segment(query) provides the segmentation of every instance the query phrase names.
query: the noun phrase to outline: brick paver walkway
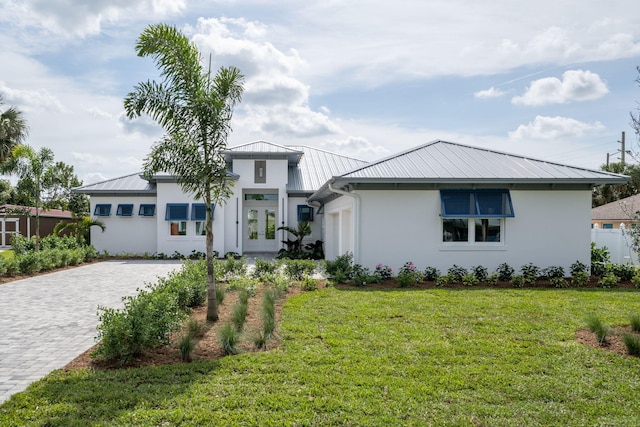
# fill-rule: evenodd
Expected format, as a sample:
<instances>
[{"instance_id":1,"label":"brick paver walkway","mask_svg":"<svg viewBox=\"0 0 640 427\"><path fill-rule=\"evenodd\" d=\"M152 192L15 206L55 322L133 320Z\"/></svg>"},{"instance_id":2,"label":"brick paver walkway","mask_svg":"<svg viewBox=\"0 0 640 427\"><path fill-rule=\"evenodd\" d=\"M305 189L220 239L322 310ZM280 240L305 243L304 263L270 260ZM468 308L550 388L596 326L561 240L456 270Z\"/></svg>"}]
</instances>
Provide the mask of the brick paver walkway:
<instances>
[{"instance_id":1,"label":"brick paver walkway","mask_svg":"<svg viewBox=\"0 0 640 427\"><path fill-rule=\"evenodd\" d=\"M157 276L164 276L181 265L180 261L151 261L123 260L119 261L106 261L16 281L0 285L0 404L11 397L10 396L27 388L29 384L45 376L52 371L62 367L95 344L96 328L98 323L97 306L122 307L121 297L135 294L137 288L156 281Z\"/></svg>"}]
</instances>

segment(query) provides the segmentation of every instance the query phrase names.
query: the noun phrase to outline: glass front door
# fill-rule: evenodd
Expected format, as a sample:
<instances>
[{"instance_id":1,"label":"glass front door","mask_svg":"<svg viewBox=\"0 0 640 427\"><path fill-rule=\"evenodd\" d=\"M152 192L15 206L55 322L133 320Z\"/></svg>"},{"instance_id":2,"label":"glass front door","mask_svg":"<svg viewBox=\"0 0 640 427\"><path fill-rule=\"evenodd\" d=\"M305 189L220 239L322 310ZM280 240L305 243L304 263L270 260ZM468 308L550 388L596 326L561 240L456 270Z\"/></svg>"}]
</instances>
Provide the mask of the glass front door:
<instances>
[{"instance_id":1,"label":"glass front door","mask_svg":"<svg viewBox=\"0 0 640 427\"><path fill-rule=\"evenodd\" d=\"M245 209L246 228L245 229L245 247L247 251L256 251L275 252L277 249L276 232L277 216L277 209L273 207L249 207Z\"/></svg>"}]
</instances>

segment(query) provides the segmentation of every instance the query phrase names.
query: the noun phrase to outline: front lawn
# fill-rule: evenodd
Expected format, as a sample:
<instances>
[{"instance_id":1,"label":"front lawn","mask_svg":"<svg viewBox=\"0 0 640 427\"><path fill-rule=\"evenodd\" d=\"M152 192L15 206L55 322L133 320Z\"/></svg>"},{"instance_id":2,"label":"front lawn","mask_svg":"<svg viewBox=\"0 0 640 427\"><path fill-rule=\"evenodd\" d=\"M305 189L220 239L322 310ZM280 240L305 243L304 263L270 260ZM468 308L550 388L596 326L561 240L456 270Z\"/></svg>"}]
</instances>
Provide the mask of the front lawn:
<instances>
[{"instance_id":1,"label":"front lawn","mask_svg":"<svg viewBox=\"0 0 640 427\"><path fill-rule=\"evenodd\" d=\"M286 302L280 330L284 342L278 350L228 357L215 361L114 371L57 371L0 406L0 425L46 425L50 426L121 425L309 425L441 425L534 426L637 425L640 415L637 397L640 390L640 359L583 346L575 341L575 330L585 327L585 318L593 313L612 325L628 325L630 314L640 314L640 295L636 290L472 289L439 289L343 290L330 288L295 296Z\"/></svg>"}]
</instances>

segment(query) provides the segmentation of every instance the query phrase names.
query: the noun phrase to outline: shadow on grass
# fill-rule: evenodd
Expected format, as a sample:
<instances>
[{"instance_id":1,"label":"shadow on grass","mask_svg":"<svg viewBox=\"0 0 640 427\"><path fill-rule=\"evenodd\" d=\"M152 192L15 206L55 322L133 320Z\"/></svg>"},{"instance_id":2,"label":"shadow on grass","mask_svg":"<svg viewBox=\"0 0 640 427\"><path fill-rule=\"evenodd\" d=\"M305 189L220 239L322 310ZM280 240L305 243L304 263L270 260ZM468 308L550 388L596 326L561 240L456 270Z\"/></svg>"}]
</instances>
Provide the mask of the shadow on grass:
<instances>
[{"instance_id":1,"label":"shadow on grass","mask_svg":"<svg viewBox=\"0 0 640 427\"><path fill-rule=\"evenodd\" d=\"M24 425L40 420L34 425L61 426L76 426L93 424L104 425L118 424L118 419L122 417L126 418L127 412L164 407L167 401L172 401L190 392L191 388L206 377L219 369L219 362L210 360L183 364L101 371L81 370L69 372L58 370L32 385L24 392L14 395L0 407L0 425Z\"/></svg>"}]
</instances>

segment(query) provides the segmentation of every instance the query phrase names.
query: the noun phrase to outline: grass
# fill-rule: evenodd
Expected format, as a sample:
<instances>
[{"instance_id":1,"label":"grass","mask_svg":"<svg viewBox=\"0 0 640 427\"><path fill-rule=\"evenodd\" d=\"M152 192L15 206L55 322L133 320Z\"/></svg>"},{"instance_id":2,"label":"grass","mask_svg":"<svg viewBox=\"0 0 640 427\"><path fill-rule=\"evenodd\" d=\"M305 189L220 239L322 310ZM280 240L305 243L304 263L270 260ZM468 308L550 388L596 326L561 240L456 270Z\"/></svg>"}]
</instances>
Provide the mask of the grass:
<instances>
[{"instance_id":1,"label":"grass","mask_svg":"<svg viewBox=\"0 0 640 427\"><path fill-rule=\"evenodd\" d=\"M532 426L637 425L640 413L637 401L639 359L584 346L574 340L575 329L584 328L584 319L592 313L604 317L612 324L628 324L628 312L640 312L640 295L635 291L612 290L498 289L369 290L339 290L331 288L299 295L286 302L279 331L283 338L282 348L266 352L248 353L212 361L115 371L56 371L0 406L0 425L82 426L86 425L141 426L172 425L373 425L451 425Z\"/></svg>"}]
</instances>

